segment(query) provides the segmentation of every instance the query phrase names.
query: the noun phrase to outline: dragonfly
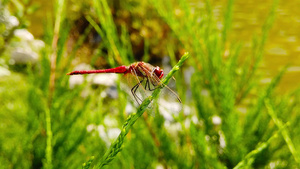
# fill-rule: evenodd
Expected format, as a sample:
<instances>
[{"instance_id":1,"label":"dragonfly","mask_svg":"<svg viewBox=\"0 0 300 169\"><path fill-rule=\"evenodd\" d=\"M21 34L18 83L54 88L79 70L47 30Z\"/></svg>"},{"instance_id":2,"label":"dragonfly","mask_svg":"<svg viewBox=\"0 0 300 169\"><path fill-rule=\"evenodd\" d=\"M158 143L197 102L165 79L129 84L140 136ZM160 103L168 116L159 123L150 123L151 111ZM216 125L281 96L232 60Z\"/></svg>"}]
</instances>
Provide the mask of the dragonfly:
<instances>
[{"instance_id":1,"label":"dragonfly","mask_svg":"<svg viewBox=\"0 0 300 169\"><path fill-rule=\"evenodd\" d=\"M136 91L140 88L142 88L143 89L138 91L153 91L157 88L160 87L164 87L170 92L166 92L174 96L181 105L181 100L177 94L171 89L167 86L162 83L161 80L164 75L164 71L158 66L154 66L148 63L142 62L136 62L128 66L121 66L113 68L108 69L90 70L77 70L67 73L67 75L78 75L85 74L106 73L115 73L119 74L130 75L132 79L136 79L133 81L136 81L132 88L131 87L131 92L134 98L139 105L143 100L140 95L139 97Z\"/></svg>"}]
</instances>

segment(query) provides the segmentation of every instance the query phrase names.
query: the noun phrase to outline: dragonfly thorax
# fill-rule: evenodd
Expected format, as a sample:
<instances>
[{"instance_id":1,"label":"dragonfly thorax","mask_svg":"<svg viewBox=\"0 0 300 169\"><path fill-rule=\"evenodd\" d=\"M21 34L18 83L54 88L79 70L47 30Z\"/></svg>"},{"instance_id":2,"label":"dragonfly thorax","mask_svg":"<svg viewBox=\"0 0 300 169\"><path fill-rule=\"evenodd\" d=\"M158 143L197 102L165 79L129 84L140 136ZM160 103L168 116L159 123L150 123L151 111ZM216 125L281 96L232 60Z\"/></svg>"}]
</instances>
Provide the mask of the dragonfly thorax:
<instances>
[{"instance_id":1,"label":"dragonfly thorax","mask_svg":"<svg viewBox=\"0 0 300 169\"><path fill-rule=\"evenodd\" d=\"M159 67L158 66L154 68L153 72L160 80L162 78L164 74L163 70Z\"/></svg>"}]
</instances>

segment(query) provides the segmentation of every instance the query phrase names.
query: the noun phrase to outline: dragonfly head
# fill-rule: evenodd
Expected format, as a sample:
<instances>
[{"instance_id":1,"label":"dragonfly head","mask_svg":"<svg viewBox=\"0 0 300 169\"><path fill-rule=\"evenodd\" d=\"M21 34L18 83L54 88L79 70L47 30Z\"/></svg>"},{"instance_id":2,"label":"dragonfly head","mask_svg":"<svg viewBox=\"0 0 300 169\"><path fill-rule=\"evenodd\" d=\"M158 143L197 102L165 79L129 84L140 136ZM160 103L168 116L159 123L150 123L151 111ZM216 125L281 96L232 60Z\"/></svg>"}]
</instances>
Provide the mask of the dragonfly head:
<instances>
[{"instance_id":1,"label":"dragonfly head","mask_svg":"<svg viewBox=\"0 0 300 169\"><path fill-rule=\"evenodd\" d=\"M154 73L160 80L162 78L164 74L163 70L159 67L158 66L154 68Z\"/></svg>"}]
</instances>

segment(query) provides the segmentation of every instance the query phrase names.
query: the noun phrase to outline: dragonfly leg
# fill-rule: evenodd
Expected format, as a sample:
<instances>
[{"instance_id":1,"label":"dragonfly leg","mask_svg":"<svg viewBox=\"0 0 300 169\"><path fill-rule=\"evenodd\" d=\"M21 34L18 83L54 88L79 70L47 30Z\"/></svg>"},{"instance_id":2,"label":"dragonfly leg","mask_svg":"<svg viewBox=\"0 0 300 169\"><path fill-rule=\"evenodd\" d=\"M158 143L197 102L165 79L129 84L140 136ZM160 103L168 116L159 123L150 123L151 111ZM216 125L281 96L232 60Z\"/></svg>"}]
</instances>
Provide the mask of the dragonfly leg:
<instances>
[{"instance_id":1,"label":"dragonfly leg","mask_svg":"<svg viewBox=\"0 0 300 169\"><path fill-rule=\"evenodd\" d=\"M149 79L147 77L146 81L145 86L146 91L148 87L149 92L150 91L152 91L152 89L150 87Z\"/></svg>"},{"instance_id":2,"label":"dragonfly leg","mask_svg":"<svg viewBox=\"0 0 300 169\"><path fill-rule=\"evenodd\" d=\"M144 78L142 80L131 89L131 92L138 104L140 104L141 101L142 103L142 99L141 99L137 96L136 92L138 88L141 84L143 82Z\"/></svg>"},{"instance_id":3,"label":"dragonfly leg","mask_svg":"<svg viewBox=\"0 0 300 169\"><path fill-rule=\"evenodd\" d=\"M152 91L158 88L160 86L153 84L154 89L153 87L152 90L150 86L150 81L148 77L147 77L145 85L145 89L149 89L147 90Z\"/></svg>"}]
</instances>

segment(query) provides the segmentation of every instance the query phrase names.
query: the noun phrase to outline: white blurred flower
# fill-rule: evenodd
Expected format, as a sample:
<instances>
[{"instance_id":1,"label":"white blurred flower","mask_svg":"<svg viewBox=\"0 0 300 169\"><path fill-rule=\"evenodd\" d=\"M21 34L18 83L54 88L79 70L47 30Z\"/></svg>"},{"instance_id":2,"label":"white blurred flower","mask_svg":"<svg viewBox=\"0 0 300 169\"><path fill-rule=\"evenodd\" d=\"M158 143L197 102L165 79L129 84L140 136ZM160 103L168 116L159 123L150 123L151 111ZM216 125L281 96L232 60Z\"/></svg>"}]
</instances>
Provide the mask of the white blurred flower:
<instances>
[{"instance_id":1,"label":"white blurred flower","mask_svg":"<svg viewBox=\"0 0 300 169\"><path fill-rule=\"evenodd\" d=\"M164 123L164 126L168 132L169 133L174 136L176 136L180 130L181 131L182 131L182 127L180 123L176 122L177 123L171 123L167 121Z\"/></svg>"},{"instance_id":2,"label":"white blurred flower","mask_svg":"<svg viewBox=\"0 0 300 169\"><path fill-rule=\"evenodd\" d=\"M90 132L96 129L96 125L92 124L91 124L87 126L87 131Z\"/></svg>"},{"instance_id":3,"label":"white blurred flower","mask_svg":"<svg viewBox=\"0 0 300 169\"><path fill-rule=\"evenodd\" d=\"M34 40L34 37L28 30L24 29L16 29L14 32L15 37L17 37L21 39L21 40L25 40L30 41Z\"/></svg>"},{"instance_id":4,"label":"white blurred flower","mask_svg":"<svg viewBox=\"0 0 300 169\"><path fill-rule=\"evenodd\" d=\"M14 16L9 16L8 19L8 21L11 27L15 27L19 25L19 23L18 19Z\"/></svg>"},{"instance_id":5,"label":"white blurred flower","mask_svg":"<svg viewBox=\"0 0 300 169\"><path fill-rule=\"evenodd\" d=\"M20 64L33 63L33 64L37 62L39 58L39 53L41 49L45 46L44 42L40 40L35 40L33 35L25 29L18 29L14 31L14 35L18 38L18 41L14 41L11 43L9 48L11 53L11 57L10 64Z\"/></svg>"},{"instance_id":6,"label":"white blurred flower","mask_svg":"<svg viewBox=\"0 0 300 169\"><path fill-rule=\"evenodd\" d=\"M11 73L9 70L4 67L0 66L0 77L3 76L9 76Z\"/></svg>"},{"instance_id":7,"label":"white blurred flower","mask_svg":"<svg viewBox=\"0 0 300 169\"><path fill-rule=\"evenodd\" d=\"M125 108L125 112L128 114L132 113L134 110L134 109L133 105L128 102L127 103Z\"/></svg>"},{"instance_id":8,"label":"white blurred flower","mask_svg":"<svg viewBox=\"0 0 300 169\"><path fill-rule=\"evenodd\" d=\"M186 118L184 121L184 126L187 128L189 128L191 123L191 119L190 118Z\"/></svg>"},{"instance_id":9,"label":"white blurred flower","mask_svg":"<svg viewBox=\"0 0 300 169\"><path fill-rule=\"evenodd\" d=\"M90 132L94 130L96 130L98 133L100 138L106 143L107 147L109 147L113 141L117 138L121 131L119 128L112 128L106 129L103 125L99 125L97 126L93 124L91 124L87 126L87 131Z\"/></svg>"},{"instance_id":10,"label":"white blurred flower","mask_svg":"<svg viewBox=\"0 0 300 169\"><path fill-rule=\"evenodd\" d=\"M98 85L108 86L112 86L116 84L116 79L117 81L118 75L116 74L105 73L103 74L97 74L94 76L93 77L92 83Z\"/></svg>"},{"instance_id":11,"label":"white blurred flower","mask_svg":"<svg viewBox=\"0 0 300 169\"><path fill-rule=\"evenodd\" d=\"M164 169L165 167L160 163L156 165L156 169Z\"/></svg>"},{"instance_id":12,"label":"white blurred flower","mask_svg":"<svg viewBox=\"0 0 300 169\"><path fill-rule=\"evenodd\" d=\"M1 14L0 17L0 23L1 23L5 24L5 28L6 28L4 32L0 32L2 33L6 36L9 35L9 34L12 29L13 28L19 25L19 23L18 19L14 16L10 15L10 12L5 8L1 8L1 2L3 1L0 1Z\"/></svg>"},{"instance_id":13,"label":"white blurred flower","mask_svg":"<svg viewBox=\"0 0 300 169\"><path fill-rule=\"evenodd\" d=\"M110 141L114 141L118 136L121 132L122 131L118 128L110 128L112 129L108 129L107 134Z\"/></svg>"},{"instance_id":14,"label":"white blurred flower","mask_svg":"<svg viewBox=\"0 0 300 169\"><path fill-rule=\"evenodd\" d=\"M191 114L191 110L190 106L186 105L183 106L183 111L184 115L188 116L189 115Z\"/></svg>"},{"instance_id":15,"label":"white blurred flower","mask_svg":"<svg viewBox=\"0 0 300 169\"><path fill-rule=\"evenodd\" d=\"M19 64L32 63L36 63L38 61L38 57L39 57L37 53L33 52L32 50L28 48L28 49L21 48L18 48L14 49L11 53L11 57L12 61L9 63L15 64Z\"/></svg>"},{"instance_id":16,"label":"white blurred flower","mask_svg":"<svg viewBox=\"0 0 300 169\"><path fill-rule=\"evenodd\" d=\"M118 126L118 122L115 118L110 116L111 115L107 115L106 117L105 115L104 122L105 126L112 128L113 127Z\"/></svg>"},{"instance_id":17,"label":"white blurred flower","mask_svg":"<svg viewBox=\"0 0 300 169\"><path fill-rule=\"evenodd\" d=\"M198 124L199 122L198 117L195 115L193 115L191 119L192 120L194 124Z\"/></svg>"},{"instance_id":18,"label":"white blurred flower","mask_svg":"<svg viewBox=\"0 0 300 169\"><path fill-rule=\"evenodd\" d=\"M220 131L219 130L219 135L220 135L219 139L220 145L221 148L225 148L226 144L224 134Z\"/></svg>"},{"instance_id":19,"label":"white blurred flower","mask_svg":"<svg viewBox=\"0 0 300 169\"><path fill-rule=\"evenodd\" d=\"M218 125L220 125L222 121L222 119L218 116L214 115L212 118L212 120L213 124Z\"/></svg>"},{"instance_id":20,"label":"white blurred flower","mask_svg":"<svg viewBox=\"0 0 300 169\"><path fill-rule=\"evenodd\" d=\"M82 76L70 76L69 81L69 88L72 89L76 86L82 84L84 81L84 77Z\"/></svg>"},{"instance_id":21,"label":"white blurred flower","mask_svg":"<svg viewBox=\"0 0 300 169\"><path fill-rule=\"evenodd\" d=\"M159 111L162 116L168 121L174 121L173 116L178 116L179 113L182 109L182 104L178 102L173 102L167 101L161 98L158 102L159 102Z\"/></svg>"},{"instance_id":22,"label":"white blurred flower","mask_svg":"<svg viewBox=\"0 0 300 169\"><path fill-rule=\"evenodd\" d=\"M211 138L210 137L209 135L205 135L205 139L208 143L209 142Z\"/></svg>"},{"instance_id":23,"label":"white blurred flower","mask_svg":"<svg viewBox=\"0 0 300 169\"><path fill-rule=\"evenodd\" d=\"M170 121L169 122L174 120L173 116L171 115L172 114L165 111L161 111L160 109L160 114L163 116L166 121Z\"/></svg>"},{"instance_id":24,"label":"white blurred flower","mask_svg":"<svg viewBox=\"0 0 300 169\"><path fill-rule=\"evenodd\" d=\"M100 93L100 95L102 98L106 98L107 96L107 92L103 91Z\"/></svg>"},{"instance_id":25,"label":"white blurred flower","mask_svg":"<svg viewBox=\"0 0 300 169\"><path fill-rule=\"evenodd\" d=\"M107 134L105 130L105 127L103 125L99 125L97 128L97 129L99 136L106 144L108 146L111 144L107 136Z\"/></svg>"},{"instance_id":26,"label":"white blurred flower","mask_svg":"<svg viewBox=\"0 0 300 169\"><path fill-rule=\"evenodd\" d=\"M45 43L41 40L36 39L32 41L31 40L30 44L33 51L39 51L43 48L45 47Z\"/></svg>"}]
</instances>

